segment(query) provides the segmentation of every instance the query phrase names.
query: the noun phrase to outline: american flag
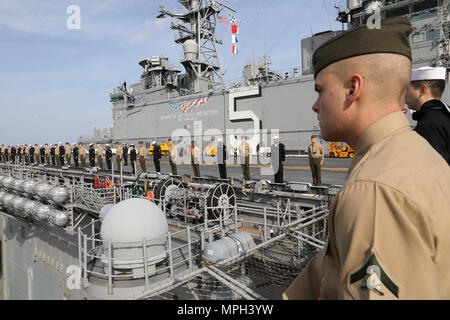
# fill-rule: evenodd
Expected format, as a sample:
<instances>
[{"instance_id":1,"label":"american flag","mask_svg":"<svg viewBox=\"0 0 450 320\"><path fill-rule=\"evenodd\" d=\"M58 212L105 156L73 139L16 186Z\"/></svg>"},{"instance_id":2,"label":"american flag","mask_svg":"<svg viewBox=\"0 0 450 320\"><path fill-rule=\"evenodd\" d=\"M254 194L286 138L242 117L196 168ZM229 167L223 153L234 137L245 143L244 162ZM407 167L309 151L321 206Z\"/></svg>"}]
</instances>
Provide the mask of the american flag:
<instances>
[{"instance_id":1,"label":"american flag","mask_svg":"<svg viewBox=\"0 0 450 320\"><path fill-rule=\"evenodd\" d=\"M228 19L224 17L218 16L218 18L217 22L220 23L229 23L229 20Z\"/></svg>"},{"instance_id":2,"label":"american flag","mask_svg":"<svg viewBox=\"0 0 450 320\"><path fill-rule=\"evenodd\" d=\"M184 113L193 111L194 107L204 104L208 101L209 97L205 97L203 98L195 99L186 101L182 101L178 103L169 103L170 107L174 109L179 109Z\"/></svg>"}]
</instances>

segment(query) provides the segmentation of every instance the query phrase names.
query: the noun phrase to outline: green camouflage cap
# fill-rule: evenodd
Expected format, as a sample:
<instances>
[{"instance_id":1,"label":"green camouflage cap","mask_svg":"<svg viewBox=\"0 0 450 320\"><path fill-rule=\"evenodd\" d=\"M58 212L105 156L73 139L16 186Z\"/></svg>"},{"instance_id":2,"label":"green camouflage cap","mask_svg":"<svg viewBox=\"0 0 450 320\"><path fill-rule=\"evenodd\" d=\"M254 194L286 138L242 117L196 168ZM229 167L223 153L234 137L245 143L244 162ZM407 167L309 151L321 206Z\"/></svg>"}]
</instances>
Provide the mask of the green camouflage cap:
<instances>
[{"instance_id":1,"label":"green camouflage cap","mask_svg":"<svg viewBox=\"0 0 450 320\"><path fill-rule=\"evenodd\" d=\"M412 31L411 22L406 18L400 17L393 18L382 20L380 29L370 29L365 25L345 32L331 39L321 46L315 51L313 56L314 76L316 78L319 72L328 66L332 64L345 59L362 55L380 53L389 53L403 55L412 60L412 56L411 47L408 38Z\"/></svg>"}]
</instances>

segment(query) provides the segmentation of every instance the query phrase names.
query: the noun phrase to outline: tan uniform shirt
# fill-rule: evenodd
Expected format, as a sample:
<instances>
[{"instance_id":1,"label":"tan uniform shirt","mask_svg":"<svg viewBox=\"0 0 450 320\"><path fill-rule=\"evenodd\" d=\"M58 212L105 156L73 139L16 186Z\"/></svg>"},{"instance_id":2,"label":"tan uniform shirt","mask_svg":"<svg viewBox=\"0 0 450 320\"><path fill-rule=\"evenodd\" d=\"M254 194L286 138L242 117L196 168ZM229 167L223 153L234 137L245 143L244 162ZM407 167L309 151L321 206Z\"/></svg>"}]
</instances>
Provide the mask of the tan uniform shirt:
<instances>
[{"instance_id":1,"label":"tan uniform shirt","mask_svg":"<svg viewBox=\"0 0 450 320\"><path fill-rule=\"evenodd\" d=\"M2 155L4 155L6 150L6 148L4 147L2 147L1 150Z\"/></svg>"},{"instance_id":2,"label":"tan uniform shirt","mask_svg":"<svg viewBox=\"0 0 450 320\"><path fill-rule=\"evenodd\" d=\"M47 147L45 147L45 153L46 157L48 155L50 155L50 149L47 145Z\"/></svg>"},{"instance_id":3,"label":"tan uniform shirt","mask_svg":"<svg viewBox=\"0 0 450 320\"><path fill-rule=\"evenodd\" d=\"M60 153L59 148L59 146L55 146L55 156L59 157Z\"/></svg>"},{"instance_id":4,"label":"tan uniform shirt","mask_svg":"<svg viewBox=\"0 0 450 320\"><path fill-rule=\"evenodd\" d=\"M35 157L39 157L40 153L40 148L37 146L33 147L35 148L35 152L33 153L35 153Z\"/></svg>"},{"instance_id":5,"label":"tan uniform shirt","mask_svg":"<svg viewBox=\"0 0 450 320\"><path fill-rule=\"evenodd\" d=\"M173 162L176 162L177 160L177 148L175 144L172 144L172 145L168 147L168 150L170 158Z\"/></svg>"},{"instance_id":6,"label":"tan uniform shirt","mask_svg":"<svg viewBox=\"0 0 450 320\"><path fill-rule=\"evenodd\" d=\"M86 156L86 149L82 146L83 147L79 147L79 150L80 156Z\"/></svg>"},{"instance_id":7,"label":"tan uniform shirt","mask_svg":"<svg viewBox=\"0 0 450 320\"><path fill-rule=\"evenodd\" d=\"M381 119L368 128L359 139L355 148L356 152L346 182L331 207L329 219L329 238L325 247L310 263L283 294L284 299L397 299L450 299L450 198L447 193L450 188L450 168L443 158L421 137L411 129L409 123L400 111ZM368 274L378 270L380 277ZM368 284L378 284L375 289Z\"/></svg>"},{"instance_id":8,"label":"tan uniform shirt","mask_svg":"<svg viewBox=\"0 0 450 320\"><path fill-rule=\"evenodd\" d=\"M30 153L30 151L29 147L26 147L25 149L25 153L28 157Z\"/></svg>"},{"instance_id":9,"label":"tan uniform shirt","mask_svg":"<svg viewBox=\"0 0 450 320\"><path fill-rule=\"evenodd\" d=\"M70 157L71 153L71 147L70 146L66 146L65 149L65 155L69 157Z\"/></svg>"},{"instance_id":10,"label":"tan uniform shirt","mask_svg":"<svg viewBox=\"0 0 450 320\"><path fill-rule=\"evenodd\" d=\"M103 150L101 146L99 148L98 146L97 153L98 156L103 156L104 151Z\"/></svg>"},{"instance_id":11,"label":"tan uniform shirt","mask_svg":"<svg viewBox=\"0 0 450 320\"><path fill-rule=\"evenodd\" d=\"M324 159L324 151L322 146L320 143L316 142L309 145L308 150L308 154L310 158L315 158L313 159L321 158L323 161Z\"/></svg>"},{"instance_id":12,"label":"tan uniform shirt","mask_svg":"<svg viewBox=\"0 0 450 320\"><path fill-rule=\"evenodd\" d=\"M250 147L248 142L244 142L246 143L241 143L239 147L241 156L243 156L248 157L250 154Z\"/></svg>"},{"instance_id":13,"label":"tan uniform shirt","mask_svg":"<svg viewBox=\"0 0 450 320\"><path fill-rule=\"evenodd\" d=\"M119 145L116 149L116 154L118 158L119 156L119 159L122 159L123 155L123 148Z\"/></svg>"},{"instance_id":14,"label":"tan uniform shirt","mask_svg":"<svg viewBox=\"0 0 450 320\"><path fill-rule=\"evenodd\" d=\"M13 148L9 147L8 148L8 155L11 156L11 149Z\"/></svg>"},{"instance_id":15,"label":"tan uniform shirt","mask_svg":"<svg viewBox=\"0 0 450 320\"><path fill-rule=\"evenodd\" d=\"M143 146L139 149L138 154L138 155L142 157L142 155L145 159L146 155L146 148Z\"/></svg>"}]
</instances>

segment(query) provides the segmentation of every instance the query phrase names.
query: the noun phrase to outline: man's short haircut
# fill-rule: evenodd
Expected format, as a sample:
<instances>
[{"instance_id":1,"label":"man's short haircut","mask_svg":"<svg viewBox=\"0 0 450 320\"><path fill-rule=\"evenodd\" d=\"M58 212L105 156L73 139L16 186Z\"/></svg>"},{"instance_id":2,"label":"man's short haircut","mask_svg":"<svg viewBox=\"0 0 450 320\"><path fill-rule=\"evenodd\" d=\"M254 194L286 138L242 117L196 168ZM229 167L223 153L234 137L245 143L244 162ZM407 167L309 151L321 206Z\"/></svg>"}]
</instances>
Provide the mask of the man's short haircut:
<instances>
[{"instance_id":1,"label":"man's short haircut","mask_svg":"<svg viewBox=\"0 0 450 320\"><path fill-rule=\"evenodd\" d=\"M411 82L411 84L415 89L419 89L422 85L426 85L430 90L431 95L436 98L440 99L445 90L445 84L446 86L445 80L423 80L419 81L415 81Z\"/></svg>"}]
</instances>

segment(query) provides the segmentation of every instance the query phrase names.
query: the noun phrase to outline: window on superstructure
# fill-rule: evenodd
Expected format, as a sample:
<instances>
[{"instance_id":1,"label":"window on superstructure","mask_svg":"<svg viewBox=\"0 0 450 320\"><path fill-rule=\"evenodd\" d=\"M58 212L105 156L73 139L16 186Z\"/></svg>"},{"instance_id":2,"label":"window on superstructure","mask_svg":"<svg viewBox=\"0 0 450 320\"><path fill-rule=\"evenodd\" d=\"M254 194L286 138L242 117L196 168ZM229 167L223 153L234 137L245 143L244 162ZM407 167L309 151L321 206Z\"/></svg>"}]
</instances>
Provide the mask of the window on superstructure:
<instances>
[{"instance_id":1,"label":"window on superstructure","mask_svg":"<svg viewBox=\"0 0 450 320\"><path fill-rule=\"evenodd\" d=\"M438 5L438 0L424 0L414 3L413 4L413 12L418 12L423 11L429 9L436 8Z\"/></svg>"},{"instance_id":2,"label":"window on superstructure","mask_svg":"<svg viewBox=\"0 0 450 320\"><path fill-rule=\"evenodd\" d=\"M426 19L431 18L437 16L438 12L434 10L429 12L428 12L414 16L411 19L412 22Z\"/></svg>"},{"instance_id":3,"label":"window on superstructure","mask_svg":"<svg viewBox=\"0 0 450 320\"><path fill-rule=\"evenodd\" d=\"M423 33L417 33L412 35L412 43L419 43L425 41L425 34Z\"/></svg>"},{"instance_id":4,"label":"window on superstructure","mask_svg":"<svg viewBox=\"0 0 450 320\"><path fill-rule=\"evenodd\" d=\"M409 5L405 5L398 8L387 10L384 13L384 17L386 18L402 16L408 15L410 14Z\"/></svg>"},{"instance_id":5,"label":"window on superstructure","mask_svg":"<svg viewBox=\"0 0 450 320\"><path fill-rule=\"evenodd\" d=\"M426 33L426 41L431 41L436 40L440 38L440 30L431 30Z\"/></svg>"}]
</instances>

